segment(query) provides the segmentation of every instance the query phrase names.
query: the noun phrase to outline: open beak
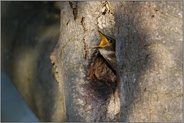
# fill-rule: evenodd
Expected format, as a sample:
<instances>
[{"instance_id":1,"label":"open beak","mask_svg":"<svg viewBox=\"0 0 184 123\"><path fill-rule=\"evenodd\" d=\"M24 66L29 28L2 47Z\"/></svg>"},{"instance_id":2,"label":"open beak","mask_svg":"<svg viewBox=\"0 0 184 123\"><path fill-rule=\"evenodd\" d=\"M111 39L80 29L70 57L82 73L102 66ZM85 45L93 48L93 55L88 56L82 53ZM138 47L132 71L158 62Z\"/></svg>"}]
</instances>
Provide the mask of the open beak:
<instances>
[{"instance_id":1,"label":"open beak","mask_svg":"<svg viewBox=\"0 0 184 123\"><path fill-rule=\"evenodd\" d=\"M98 31L102 39L100 44L97 46L92 47L95 48L101 48L105 47L109 45L109 43L105 35L99 31Z\"/></svg>"}]
</instances>

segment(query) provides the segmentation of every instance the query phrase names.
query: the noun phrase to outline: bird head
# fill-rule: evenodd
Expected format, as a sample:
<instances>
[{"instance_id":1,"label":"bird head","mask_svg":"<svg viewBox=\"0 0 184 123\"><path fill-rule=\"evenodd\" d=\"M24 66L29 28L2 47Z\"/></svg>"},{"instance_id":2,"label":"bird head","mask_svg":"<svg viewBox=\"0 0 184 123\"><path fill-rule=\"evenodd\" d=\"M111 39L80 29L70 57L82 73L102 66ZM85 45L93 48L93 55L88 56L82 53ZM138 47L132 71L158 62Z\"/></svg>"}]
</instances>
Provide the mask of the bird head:
<instances>
[{"instance_id":1,"label":"bird head","mask_svg":"<svg viewBox=\"0 0 184 123\"><path fill-rule=\"evenodd\" d=\"M102 40L101 41L99 45L97 46L92 47L94 48L106 48L111 47L115 47L115 40L103 34L102 32L98 31L100 35ZM114 49L115 48L113 48L113 49Z\"/></svg>"}]
</instances>

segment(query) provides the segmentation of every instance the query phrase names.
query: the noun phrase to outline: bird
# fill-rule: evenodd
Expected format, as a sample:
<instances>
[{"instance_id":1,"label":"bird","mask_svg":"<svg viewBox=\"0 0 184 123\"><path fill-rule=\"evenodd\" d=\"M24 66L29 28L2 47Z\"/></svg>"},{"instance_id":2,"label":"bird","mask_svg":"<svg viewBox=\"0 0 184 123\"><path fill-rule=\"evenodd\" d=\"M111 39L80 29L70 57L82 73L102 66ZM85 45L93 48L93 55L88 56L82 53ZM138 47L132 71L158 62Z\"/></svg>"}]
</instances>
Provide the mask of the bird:
<instances>
[{"instance_id":1,"label":"bird","mask_svg":"<svg viewBox=\"0 0 184 123\"><path fill-rule=\"evenodd\" d=\"M116 72L117 65L117 61L115 52L116 52L115 48L116 44L116 40L108 36L107 36L98 30L98 31L100 35L102 40L101 41L99 45L98 46L94 46L93 48L97 48L98 49L100 53L110 66L113 70L114 71Z\"/></svg>"}]
</instances>

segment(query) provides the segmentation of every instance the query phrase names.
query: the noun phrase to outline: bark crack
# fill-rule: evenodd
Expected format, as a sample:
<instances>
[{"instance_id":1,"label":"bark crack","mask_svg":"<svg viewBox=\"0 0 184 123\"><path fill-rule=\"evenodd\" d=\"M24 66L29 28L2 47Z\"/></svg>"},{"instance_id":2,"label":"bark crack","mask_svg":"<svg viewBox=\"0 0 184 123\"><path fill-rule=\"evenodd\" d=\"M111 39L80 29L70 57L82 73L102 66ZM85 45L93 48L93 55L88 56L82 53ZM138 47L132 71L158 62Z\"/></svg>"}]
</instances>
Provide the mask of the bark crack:
<instances>
[{"instance_id":1,"label":"bark crack","mask_svg":"<svg viewBox=\"0 0 184 123\"><path fill-rule=\"evenodd\" d=\"M85 37L87 35L85 35L83 39L84 46L85 56L86 61L87 60L89 55L89 52L88 45L87 45Z\"/></svg>"},{"instance_id":2,"label":"bark crack","mask_svg":"<svg viewBox=\"0 0 184 123\"><path fill-rule=\"evenodd\" d=\"M69 1L70 7L72 8L73 12L74 20L76 20L78 16L78 11L77 6L78 8L78 2L73 2Z\"/></svg>"},{"instance_id":3,"label":"bark crack","mask_svg":"<svg viewBox=\"0 0 184 123\"><path fill-rule=\"evenodd\" d=\"M82 28L83 26L83 31L86 32L85 23L84 24L85 17L82 17L81 22Z\"/></svg>"},{"instance_id":4,"label":"bark crack","mask_svg":"<svg viewBox=\"0 0 184 123\"><path fill-rule=\"evenodd\" d=\"M83 40L84 48L85 54L85 58L87 61L89 54L89 50L88 46L86 42L86 35L84 35ZM84 34L86 32L85 23L84 24L85 17L82 17L81 20L81 24L83 28Z\"/></svg>"}]
</instances>

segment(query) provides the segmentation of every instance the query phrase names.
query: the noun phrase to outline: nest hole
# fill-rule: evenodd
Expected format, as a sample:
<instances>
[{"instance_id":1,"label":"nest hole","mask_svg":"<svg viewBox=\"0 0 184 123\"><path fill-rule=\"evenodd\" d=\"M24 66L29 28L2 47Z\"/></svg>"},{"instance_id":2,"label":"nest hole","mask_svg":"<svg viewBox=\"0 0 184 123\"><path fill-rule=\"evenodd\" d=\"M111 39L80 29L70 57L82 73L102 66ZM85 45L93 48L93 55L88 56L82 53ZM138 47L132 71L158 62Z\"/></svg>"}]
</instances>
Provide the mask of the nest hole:
<instances>
[{"instance_id":1,"label":"nest hole","mask_svg":"<svg viewBox=\"0 0 184 123\"><path fill-rule=\"evenodd\" d=\"M93 53L91 63L89 65L87 74L87 78L90 82L90 87L98 98L104 99L106 100L115 90L117 86L117 83L116 72L111 69L107 62L99 52L97 50Z\"/></svg>"}]
</instances>

